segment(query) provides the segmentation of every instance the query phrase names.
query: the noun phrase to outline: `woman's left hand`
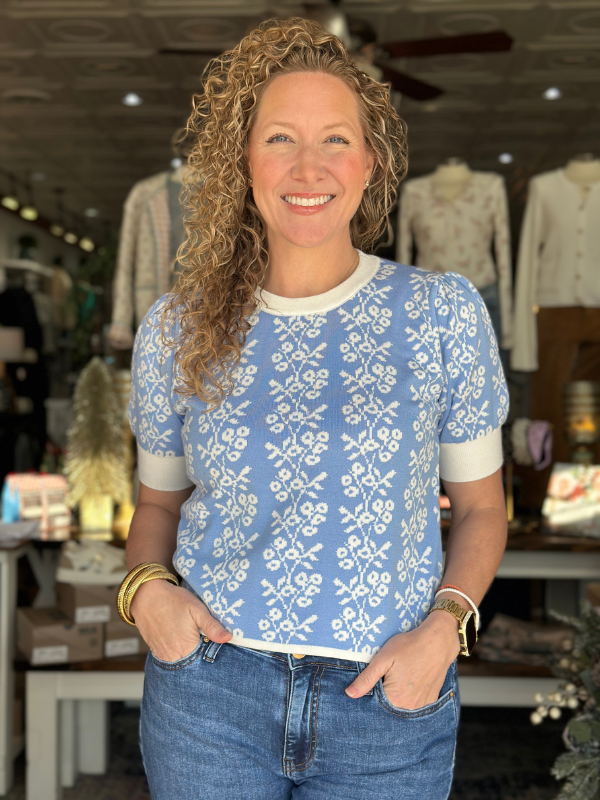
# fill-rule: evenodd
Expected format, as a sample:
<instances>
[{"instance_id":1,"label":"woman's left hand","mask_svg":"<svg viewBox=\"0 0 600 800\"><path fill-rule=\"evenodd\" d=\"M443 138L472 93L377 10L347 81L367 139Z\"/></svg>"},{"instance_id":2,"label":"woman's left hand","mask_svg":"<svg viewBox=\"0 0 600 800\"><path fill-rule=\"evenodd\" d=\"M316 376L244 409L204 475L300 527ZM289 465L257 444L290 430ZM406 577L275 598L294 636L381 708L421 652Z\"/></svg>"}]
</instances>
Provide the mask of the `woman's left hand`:
<instances>
[{"instance_id":1,"label":"woman's left hand","mask_svg":"<svg viewBox=\"0 0 600 800\"><path fill-rule=\"evenodd\" d=\"M397 634L388 639L365 668L345 691L352 698L361 697L374 687L380 677L384 677L383 686L385 694L391 704L399 708L410 710L421 708L434 702L438 699L448 669L459 653L460 646L456 619L444 611L435 611L419 627L409 632Z\"/></svg>"}]
</instances>

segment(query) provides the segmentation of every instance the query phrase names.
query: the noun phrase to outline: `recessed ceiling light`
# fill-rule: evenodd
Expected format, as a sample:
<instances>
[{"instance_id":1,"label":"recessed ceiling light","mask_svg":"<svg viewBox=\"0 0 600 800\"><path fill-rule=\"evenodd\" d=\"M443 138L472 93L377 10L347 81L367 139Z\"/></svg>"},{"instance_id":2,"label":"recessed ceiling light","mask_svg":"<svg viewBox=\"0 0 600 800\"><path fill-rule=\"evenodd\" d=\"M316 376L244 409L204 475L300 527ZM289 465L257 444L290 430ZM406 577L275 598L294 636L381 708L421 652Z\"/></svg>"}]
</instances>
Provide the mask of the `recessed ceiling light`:
<instances>
[{"instance_id":1,"label":"recessed ceiling light","mask_svg":"<svg viewBox=\"0 0 600 800\"><path fill-rule=\"evenodd\" d=\"M38 182L41 182L46 180L46 175L42 172L35 172L31 174L31 180Z\"/></svg>"},{"instance_id":2,"label":"recessed ceiling light","mask_svg":"<svg viewBox=\"0 0 600 800\"><path fill-rule=\"evenodd\" d=\"M551 87L544 91L542 95L545 99L550 100L556 100L562 98L562 91L557 87Z\"/></svg>"},{"instance_id":3,"label":"recessed ceiling light","mask_svg":"<svg viewBox=\"0 0 600 800\"><path fill-rule=\"evenodd\" d=\"M65 233L63 238L67 243L72 244L77 244L78 240L78 238L75 234L71 232L66 232L68 233Z\"/></svg>"},{"instance_id":4,"label":"recessed ceiling light","mask_svg":"<svg viewBox=\"0 0 600 800\"><path fill-rule=\"evenodd\" d=\"M128 106L132 107L141 105L143 103L143 99L139 95L135 93L129 93L122 98L122 103Z\"/></svg>"},{"instance_id":5,"label":"recessed ceiling light","mask_svg":"<svg viewBox=\"0 0 600 800\"><path fill-rule=\"evenodd\" d=\"M505 164L509 164L513 162L513 158L512 154L508 153L503 153L499 155L498 159L500 163Z\"/></svg>"},{"instance_id":6,"label":"recessed ceiling light","mask_svg":"<svg viewBox=\"0 0 600 800\"><path fill-rule=\"evenodd\" d=\"M54 236L61 237L63 236L65 232L64 227L61 226L57 224L52 224L50 227L50 231Z\"/></svg>"},{"instance_id":7,"label":"recessed ceiling light","mask_svg":"<svg viewBox=\"0 0 600 800\"><path fill-rule=\"evenodd\" d=\"M99 213L98 209L92 208L88 208L84 210L84 215L89 218L94 218L98 217L100 212Z\"/></svg>"},{"instance_id":8,"label":"recessed ceiling light","mask_svg":"<svg viewBox=\"0 0 600 800\"><path fill-rule=\"evenodd\" d=\"M38 217L38 211L32 206L24 206L19 212L21 217L26 220L31 221L35 221Z\"/></svg>"},{"instance_id":9,"label":"recessed ceiling light","mask_svg":"<svg viewBox=\"0 0 600 800\"><path fill-rule=\"evenodd\" d=\"M182 164L182 160L179 158L173 158L170 163L171 169L175 169L179 168Z\"/></svg>"}]
</instances>

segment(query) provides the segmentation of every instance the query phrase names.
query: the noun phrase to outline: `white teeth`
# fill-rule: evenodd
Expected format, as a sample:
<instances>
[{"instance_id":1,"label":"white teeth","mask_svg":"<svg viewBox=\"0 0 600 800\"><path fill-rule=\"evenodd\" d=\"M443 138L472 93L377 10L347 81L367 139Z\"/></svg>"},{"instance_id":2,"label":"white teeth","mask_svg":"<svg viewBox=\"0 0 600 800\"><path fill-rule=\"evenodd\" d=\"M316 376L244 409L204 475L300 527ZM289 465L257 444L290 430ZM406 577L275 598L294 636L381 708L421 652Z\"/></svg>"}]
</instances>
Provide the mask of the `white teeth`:
<instances>
[{"instance_id":1,"label":"white teeth","mask_svg":"<svg viewBox=\"0 0 600 800\"><path fill-rule=\"evenodd\" d=\"M294 205L299 205L305 207L310 207L324 204L333 199L333 195L324 195L312 198L300 197L293 195L286 195L283 199L287 202Z\"/></svg>"}]
</instances>

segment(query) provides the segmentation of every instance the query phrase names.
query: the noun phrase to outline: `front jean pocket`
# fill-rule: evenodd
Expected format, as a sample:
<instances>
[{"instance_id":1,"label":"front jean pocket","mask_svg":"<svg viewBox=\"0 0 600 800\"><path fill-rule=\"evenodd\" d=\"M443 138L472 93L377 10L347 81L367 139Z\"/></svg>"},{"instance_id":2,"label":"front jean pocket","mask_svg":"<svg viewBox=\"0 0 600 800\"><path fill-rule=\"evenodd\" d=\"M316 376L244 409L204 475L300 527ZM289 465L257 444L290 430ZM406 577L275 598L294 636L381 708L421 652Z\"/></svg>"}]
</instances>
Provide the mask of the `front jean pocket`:
<instances>
[{"instance_id":1,"label":"front jean pocket","mask_svg":"<svg viewBox=\"0 0 600 800\"><path fill-rule=\"evenodd\" d=\"M377 697L380 703L386 711L395 715L405 718L418 718L428 716L437 712L455 698L455 682L456 668L453 664L449 669L439 696L437 700L432 703L417 709L404 709L393 705L389 700L385 693L383 686L383 678L380 678L375 686Z\"/></svg>"},{"instance_id":2,"label":"front jean pocket","mask_svg":"<svg viewBox=\"0 0 600 800\"><path fill-rule=\"evenodd\" d=\"M158 658L152 653L149 653L153 662L156 666L166 671L173 670L179 670L184 668L196 661L201 654L204 642L202 637L195 649L189 654L173 662L163 660Z\"/></svg>"}]
</instances>

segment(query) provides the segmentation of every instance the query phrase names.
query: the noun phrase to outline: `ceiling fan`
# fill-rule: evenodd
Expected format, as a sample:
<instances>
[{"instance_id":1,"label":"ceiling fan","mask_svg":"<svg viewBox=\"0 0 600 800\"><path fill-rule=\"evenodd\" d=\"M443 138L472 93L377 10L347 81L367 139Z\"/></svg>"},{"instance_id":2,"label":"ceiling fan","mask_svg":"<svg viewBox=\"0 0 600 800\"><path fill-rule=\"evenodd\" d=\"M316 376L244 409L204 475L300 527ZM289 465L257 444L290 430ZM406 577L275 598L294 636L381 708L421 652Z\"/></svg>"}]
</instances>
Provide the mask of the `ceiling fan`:
<instances>
[{"instance_id":1,"label":"ceiling fan","mask_svg":"<svg viewBox=\"0 0 600 800\"><path fill-rule=\"evenodd\" d=\"M513 39L502 30L433 38L378 43L375 29L366 21L348 18L339 8L340 0L329 0L323 4L304 3L305 17L319 22L328 30L339 37L350 51L359 67L376 80L390 83L393 89L417 101L426 101L434 99L444 93L444 90L413 77L388 65L391 59L424 57L455 54L505 52L511 50ZM221 51L187 47L183 48L167 48L157 51L163 55L180 55L212 56L219 55Z\"/></svg>"}]
</instances>

